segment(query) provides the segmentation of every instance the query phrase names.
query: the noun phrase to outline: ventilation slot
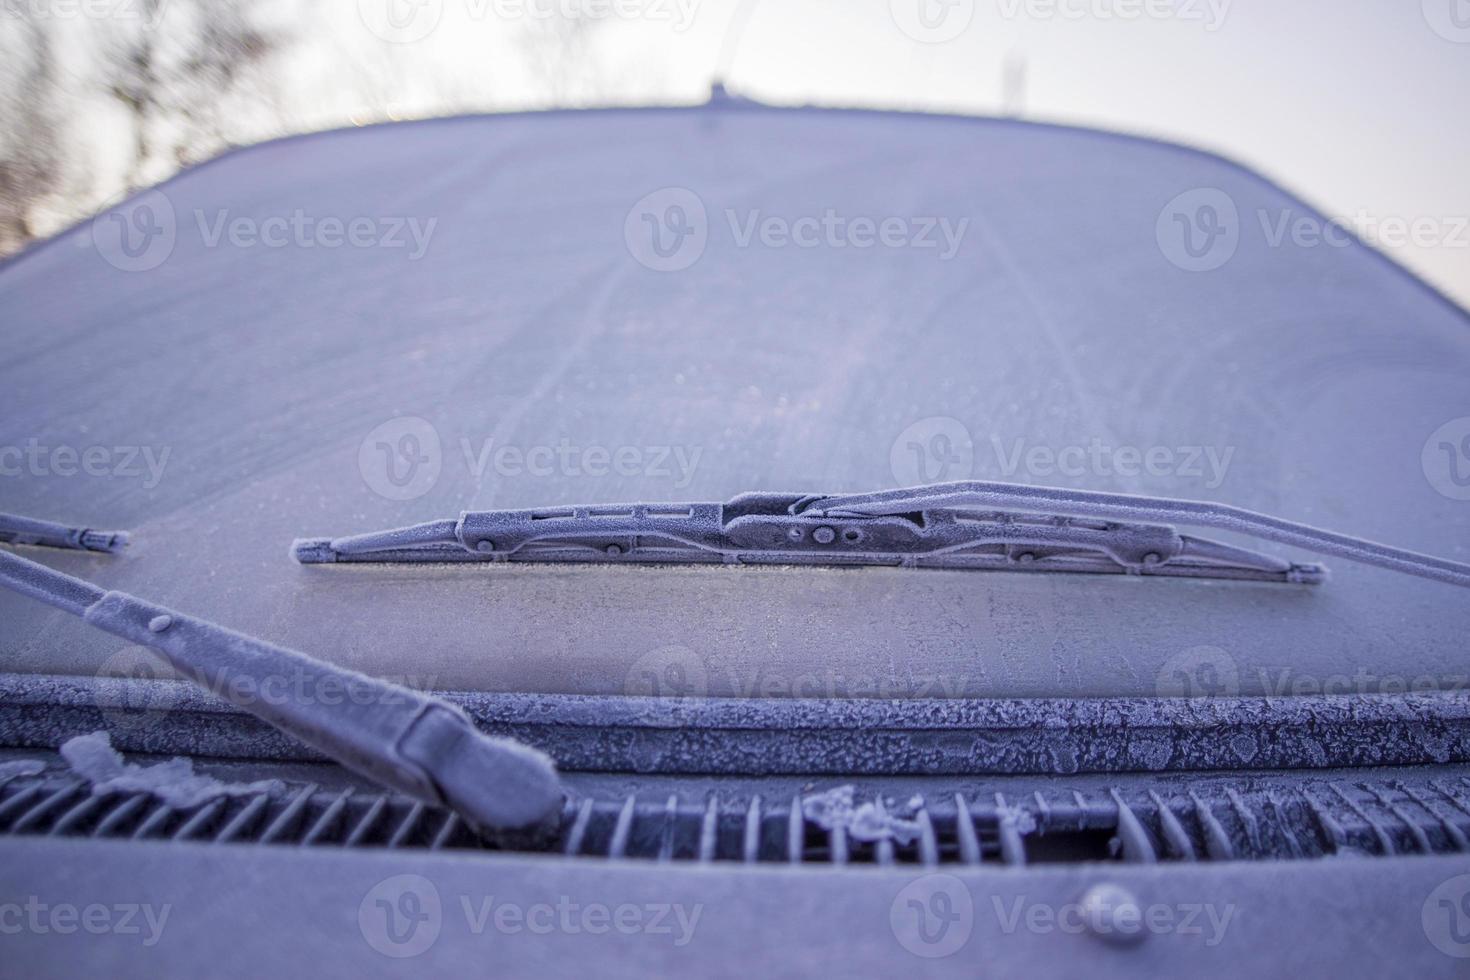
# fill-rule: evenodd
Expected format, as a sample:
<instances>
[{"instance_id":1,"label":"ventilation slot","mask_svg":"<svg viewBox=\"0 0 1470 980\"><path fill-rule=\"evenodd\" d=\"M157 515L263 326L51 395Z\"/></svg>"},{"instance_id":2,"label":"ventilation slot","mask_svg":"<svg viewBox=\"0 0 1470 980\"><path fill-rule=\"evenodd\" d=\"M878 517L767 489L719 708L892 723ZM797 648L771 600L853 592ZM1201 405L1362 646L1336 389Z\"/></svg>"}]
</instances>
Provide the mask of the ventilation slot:
<instances>
[{"instance_id":1,"label":"ventilation slot","mask_svg":"<svg viewBox=\"0 0 1470 980\"><path fill-rule=\"evenodd\" d=\"M557 852L577 858L816 865L1011 865L1049 863L1308 859L1337 854L1384 856L1470 852L1470 810L1464 780L1381 784L1302 781L1263 791L1231 783L1111 790L1106 794L1056 793L1009 800L1004 794L948 794L900 808L884 797L869 798L891 832L880 838L842 822L828 828L804 817L800 798L769 800L757 795L697 796L698 780L687 786L658 796L583 797L568 804L556 832L516 849ZM250 844L418 849L491 849L460 818L439 808L380 792L322 791L315 784L295 785L279 796L260 793L224 797L179 810L144 792L93 793L88 785L68 775L15 776L0 786L0 834Z\"/></svg>"}]
</instances>

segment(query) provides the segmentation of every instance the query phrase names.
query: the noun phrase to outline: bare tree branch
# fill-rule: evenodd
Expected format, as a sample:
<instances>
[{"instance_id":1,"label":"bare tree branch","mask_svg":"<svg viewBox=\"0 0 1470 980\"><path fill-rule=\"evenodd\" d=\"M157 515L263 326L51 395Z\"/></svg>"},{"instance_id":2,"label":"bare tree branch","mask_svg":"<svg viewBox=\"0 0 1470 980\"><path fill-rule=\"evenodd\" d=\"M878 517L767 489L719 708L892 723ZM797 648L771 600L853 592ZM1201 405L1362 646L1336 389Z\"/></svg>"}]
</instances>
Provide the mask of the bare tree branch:
<instances>
[{"instance_id":1,"label":"bare tree branch","mask_svg":"<svg viewBox=\"0 0 1470 980\"><path fill-rule=\"evenodd\" d=\"M60 154L57 136L58 122L55 112L54 84L56 75L53 41L43 23L19 22L15 39L24 50L3 59L10 69L0 79L4 93L0 115L5 121L0 159L0 254L9 254L36 236L33 211L60 188Z\"/></svg>"}]
</instances>

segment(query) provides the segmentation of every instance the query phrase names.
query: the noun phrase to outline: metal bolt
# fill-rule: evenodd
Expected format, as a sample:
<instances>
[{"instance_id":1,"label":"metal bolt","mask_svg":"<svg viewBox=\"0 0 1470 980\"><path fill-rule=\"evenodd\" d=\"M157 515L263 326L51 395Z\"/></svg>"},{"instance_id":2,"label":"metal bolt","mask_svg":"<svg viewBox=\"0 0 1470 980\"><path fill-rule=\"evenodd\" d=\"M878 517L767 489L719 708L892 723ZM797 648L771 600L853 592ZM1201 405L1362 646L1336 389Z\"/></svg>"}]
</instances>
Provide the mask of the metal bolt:
<instances>
[{"instance_id":1,"label":"metal bolt","mask_svg":"<svg viewBox=\"0 0 1470 980\"><path fill-rule=\"evenodd\" d=\"M816 529L813 533L814 540L821 544L831 544L835 539L836 533L832 528L823 526Z\"/></svg>"},{"instance_id":2,"label":"metal bolt","mask_svg":"<svg viewBox=\"0 0 1470 980\"><path fill-rule=\"evenodd\" d=\"M1089 931L1103 941L1120 946L1130 945L1141 941L1145 936L1142 911L1134 895L1128 890L1115 884L1103 883L1094 886L1087 891L1080 902L1084 922Z\"/></svg>"},{"instance_id":3,"label":"metal bolt","mask_svg":"<svg viewBox=\"0 0 1470 980\"><path fill-rule=\"evenodd\" d=\"M174 621L170 615L164 614L153 617L149 622L148 627L149 631L155 633L161 633L169 628Z\"/></svg>"}]
</instances>

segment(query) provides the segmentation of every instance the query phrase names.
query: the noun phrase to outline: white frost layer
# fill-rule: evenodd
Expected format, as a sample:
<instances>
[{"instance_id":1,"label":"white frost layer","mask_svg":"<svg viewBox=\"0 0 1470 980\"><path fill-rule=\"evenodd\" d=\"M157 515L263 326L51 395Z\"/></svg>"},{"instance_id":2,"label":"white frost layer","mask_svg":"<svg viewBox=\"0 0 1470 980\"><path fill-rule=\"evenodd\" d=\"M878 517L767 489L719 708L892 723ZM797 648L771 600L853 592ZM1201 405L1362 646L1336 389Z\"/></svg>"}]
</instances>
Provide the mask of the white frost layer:
<instances>
[{"instance_id":1,"label":"white frost layer","mask_svg":"<svg viewBox=\"0 0 1470 980\"><path fill-rule=\"evenodd\" d=\"M179 757L150 766L127 763L112 746L107 732L100 731L72 738L60 747L60 754L75 772L92 783L93 792L124 791L148 792L174 808L187 809L223 795L237 795L261 792L277 794L285 788L279 780L267 780L248 783L227 783L208 776L195 774L191 760Z\"/></svg>"},{"instance_id":2,"label":"white frost layer","mask_svg":"<svg viewBox=\"0 0 1470 980\"><path fill-rule=\"evenodd\" d=\"M859 842L870 842L887 839L894 839L902 843L910 843L919 836L918 822L882 811L871 801L854 806L854 786L844 785L820 794L804 797L802 801L803 816L829 831L840 825L844 827L849 837ZM909 806L913 808L917 802L911 799Z\"/></svg>"},{"instance_id":3,"label":"white frost layer","mask_svg":"<svg viewBox=\"0 0 1470 980\"><path fill-rule=\"evenodd\" d=\"M0 763L0 782L16 777L36 774L44 770L45 764L38 760L24 759L8 762Z\"/></svg>"}]
</instances>

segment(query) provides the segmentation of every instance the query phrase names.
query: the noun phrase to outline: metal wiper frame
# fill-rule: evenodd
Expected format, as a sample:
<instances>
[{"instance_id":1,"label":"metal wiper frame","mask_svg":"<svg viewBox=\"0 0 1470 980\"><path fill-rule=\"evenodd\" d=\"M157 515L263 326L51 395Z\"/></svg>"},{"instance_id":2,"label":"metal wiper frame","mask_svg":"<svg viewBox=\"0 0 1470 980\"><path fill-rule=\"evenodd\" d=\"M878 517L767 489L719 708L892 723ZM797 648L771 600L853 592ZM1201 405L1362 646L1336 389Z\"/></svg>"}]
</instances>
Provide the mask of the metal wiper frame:
<instances>
[{"instance_id":1,"label":"metal wiper frame","mask_svg":"<svg viewBox=\"0 0 1470 980\"><path fill-rule=\"evenodd\" d=\"M861 565L1138 574L1316 584L1326 578L1321 564L1295 562L1175 531L1174 524L1208 527L1290 545L1461 586L1470 586L1470 566L1216 503L978 481L851 495L744 493L724 503L640 504L465 512L459 518L340 538L299 539L292 552L301 563L364 562L610 562Z\"/></svg>"},{"instance_id":2,"label":"metal wiper frame","mask_svg":"<svg viewBox=\"0 0 1470 980\"><path fill-rule=\"evenodd\" d=\"M404 686L337 667L317 659L117 591L113 591L0 550L0 586L51 605L119 637L154 650L185 677L377 783L430 803L449 806L481 831L518 830L540 826L559 814L566 795L550 758L515 740L484 735L458 705ZM275 690L292 693L270 698L257 693Z\"/></svg>"},{"instance_id":3,"label":"metal wiper frame","mask_svg":"<svg viewBox=\"0 0 1470 980\"><path fill-rule=\"evenodd\" d=\"M128 533L120 531L102 531L4 513L0 513L0 542L12 544L109 553L119 551L128 541Z\"/></svg>"}]
</instances>

